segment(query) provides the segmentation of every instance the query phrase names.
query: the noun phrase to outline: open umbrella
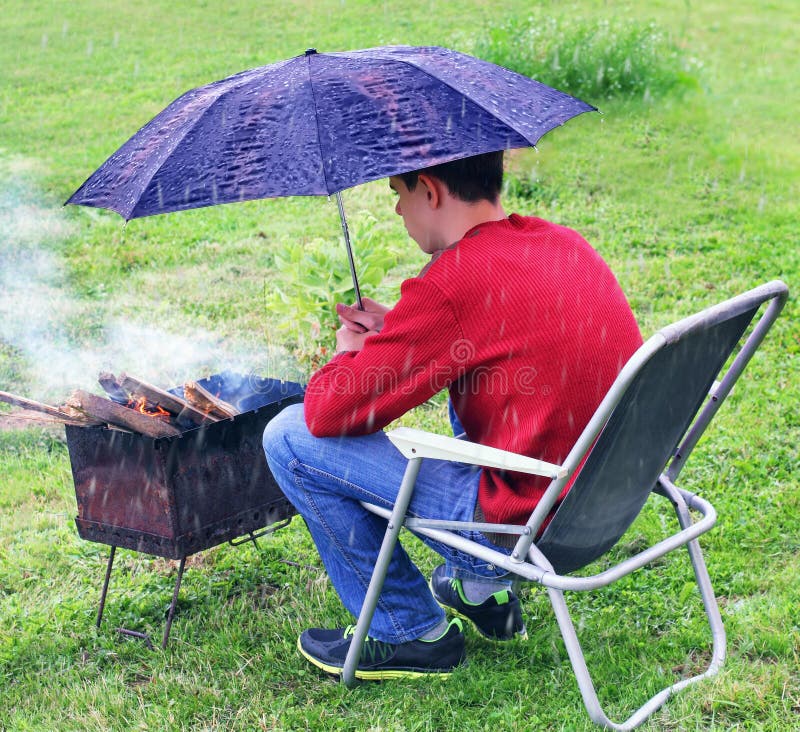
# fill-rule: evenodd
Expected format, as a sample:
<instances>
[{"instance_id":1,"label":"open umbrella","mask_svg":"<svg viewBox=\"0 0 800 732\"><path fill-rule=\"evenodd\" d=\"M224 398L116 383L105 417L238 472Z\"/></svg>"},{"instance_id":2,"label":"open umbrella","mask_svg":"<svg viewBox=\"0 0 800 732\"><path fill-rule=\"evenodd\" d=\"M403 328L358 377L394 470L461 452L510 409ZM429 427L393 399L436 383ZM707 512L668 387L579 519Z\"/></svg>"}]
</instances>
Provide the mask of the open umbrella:
<instances>
[{"instance_id":1,"label":"open umbrella","mask_svg":"<svg viewBox=\"0 0 800 732\"><path fill-rule=\"evenodd\" d=\"M548 131L594 106L509 70L462 53L438 47L391 46L337 53L317 53L314 48L295 58L246 71L184 93L135 134L85 181L66 203L112 209L127 219L251 199L295 195L336 195L358 306L361 300L340 191L358 184L485 152L532 146Z\"/></svg>"}]
</instances>

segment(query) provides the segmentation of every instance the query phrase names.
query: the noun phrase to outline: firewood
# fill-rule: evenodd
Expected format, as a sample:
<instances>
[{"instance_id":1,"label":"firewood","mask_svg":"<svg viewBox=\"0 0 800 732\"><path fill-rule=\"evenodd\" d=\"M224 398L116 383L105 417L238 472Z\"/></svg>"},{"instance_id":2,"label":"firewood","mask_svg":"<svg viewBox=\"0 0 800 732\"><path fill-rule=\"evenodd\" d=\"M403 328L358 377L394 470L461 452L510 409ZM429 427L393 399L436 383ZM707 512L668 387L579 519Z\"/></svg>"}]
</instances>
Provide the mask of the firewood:
<instances>
[{"instance_id":1,"label":"firewood","mask_svg":"<svg viewBox=\"0 0 800 732\"><path fill-rule=\"evenodd\" d=\"M120 404L126 405L129 400L129 395L121 385L118 379L114 374L107 372L101 372L98 377L98 381L111 399Z\"/></svg>"},{"instance_id":2,"label":"firewood","mask_svg":"<svg viewBox=\"0 0 800 732\"><path fill-rule=\"evenodd\" d=\"M65 423L78 422L85 424L92 422L83 414L77 416L56 407L2 391L0 391L0 400L9 404L45 414Z\"/></svg>"},{"instance_id":3,"label":"firewood","mask_svg":"<svg viewBox=\"0 0 800 732\"><path fill-rule=\"evenodd\" d=\"M19 410L21 411L4 412L0 413L0 425L6 424L12 427L24 425L41 426L45 426L63 424L85 427L88 423L84 420L71 420L64 417L58 417L38 411L28 410Z\"/></svg>"},{"instance_id":4,"label":"firewood","mask_svg":"<svg viewBox=\"0 0 800 732\"><path fill-rule=\"evenodd\" d=\"M65 404L59 405L59 409L72 420L80 423L84 426L99 426L108 424L104 420L100 420L89 416L84 413Z\"/></svg>"},{"instance_id":5,"label":"firewood","mask_svg":"<svg viewBox=\"0 0 800 732\"><path fill-rule=\"evenodd\" d=\"M145 398L149 404L158 406L174 415L187 418L195 424L200 425L207 422L215 422L219 420L217 416L207 414L194 406L184 399L159 388L153 385L122 373L119 378L119 383L122 389L133 395Z\"/></svg>"},{"instance_id":6,"label":"firewood","mask_svg":"<svg viewBox=\"0 0 800 732\"><path fill-rule=\"evenodd\" d=\"M196 382L187 382L184 386L184 396L187 401L196 407L204 411L215 415L221 418L229 418L240 414L240 411L232 405L216 397L203 387Z\"/></svg>"},{"instance_id":7,"label":"firewood","mask_svg":"<svg viewBox=\"0 0 800 732\"><path fill-rule=\"evenodd\" d=\"M162 420L150 417L137 411L118 404L110 400L82 390L76 390L66 402L67 406L74 408L89 416L111 424L126 428L153 438L157 438L180 435L180 430Z\"/></svg>"}]
</instances>

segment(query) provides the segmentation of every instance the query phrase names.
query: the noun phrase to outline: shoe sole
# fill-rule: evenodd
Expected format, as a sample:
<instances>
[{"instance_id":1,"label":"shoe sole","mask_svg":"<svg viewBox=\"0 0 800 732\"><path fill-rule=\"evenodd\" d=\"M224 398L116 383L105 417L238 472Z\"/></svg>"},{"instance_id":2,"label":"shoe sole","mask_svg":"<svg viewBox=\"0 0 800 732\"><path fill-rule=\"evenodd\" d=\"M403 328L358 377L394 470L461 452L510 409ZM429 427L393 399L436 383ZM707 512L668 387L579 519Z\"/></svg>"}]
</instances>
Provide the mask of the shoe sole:
<instances>
[{"instance_id":1,"label":"shoe sole","mask_svg":"<svg viewBox=\"0 0 800 732\"><path fill-rule=\"evenodd\" d=\"M366 670L356 669L355 678L363 680L387 680L403 678L417 678L435 676L439 678L447 678L451 675L451 671L428 669L424 670L404 669L392 669ZM327 664L305 651L298 638L297 647L300 653L313 665L329 674L337 676L342 675L343 667Z\"/></svg>"},{"instance_id":2,"label":"shoe sole","mask_svg":"<svg viewBox=\"0 0 800 732\"><path fill-rule=\"evenodd\" d=\"M515 632L513 636L509 637L500 637L486 633L473 619L461 612L455 608L440 601L435 592L431 581L429 587L434 598L437 603L444 611L469 622L481 636L493 642L502 643L517 639L523 641L528 639L527 629L525 627L522 632Z\"/></svg>"}]
</instances>

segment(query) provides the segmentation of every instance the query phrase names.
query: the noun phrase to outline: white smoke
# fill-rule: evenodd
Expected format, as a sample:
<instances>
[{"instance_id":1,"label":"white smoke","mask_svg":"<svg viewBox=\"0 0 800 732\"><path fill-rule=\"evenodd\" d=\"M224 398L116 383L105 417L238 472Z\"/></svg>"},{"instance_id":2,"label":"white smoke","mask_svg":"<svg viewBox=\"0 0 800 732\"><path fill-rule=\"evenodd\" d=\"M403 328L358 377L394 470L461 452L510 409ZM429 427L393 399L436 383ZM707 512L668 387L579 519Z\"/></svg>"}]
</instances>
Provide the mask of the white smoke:
<instances>
[{"instance_id":1,"label":"white smoke","mask_svg":"<svg viewBox=\"0 0 800 732\"><path fill-rule=\"evenodd\" d=\"M73 232L69 222L58 207L39 205L23 165L0 160L0 350L0 365L4 357L14 359L14 371L23 375L18 384L2 383L4 370L0 369L0 390L24 389L24 395L44 401L60 401L77 388L99 391L96 378L100 371L125 372L166 388L225 369L293 380L303 380L298 368L283 349L262 344L236 342L180 323L146 324L104 315L103 308L111 309L109 301L86 303L73 295L64 274L57 246ZM76 324L80 324L80 344L76 345ZM91 339L85 335L87 322L90 326Z\"/></svg>"}]
</instances>

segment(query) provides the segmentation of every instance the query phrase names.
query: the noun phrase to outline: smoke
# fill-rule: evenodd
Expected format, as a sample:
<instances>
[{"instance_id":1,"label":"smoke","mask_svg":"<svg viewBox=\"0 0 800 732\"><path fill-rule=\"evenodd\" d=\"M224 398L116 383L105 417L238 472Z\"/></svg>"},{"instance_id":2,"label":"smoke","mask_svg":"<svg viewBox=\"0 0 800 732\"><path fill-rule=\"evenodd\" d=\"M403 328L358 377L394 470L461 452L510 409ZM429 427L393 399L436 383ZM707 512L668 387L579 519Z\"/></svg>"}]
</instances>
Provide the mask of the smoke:
<instances>
[{"instance_id":1,"label":"smoke","mask_svg":"<svg viewBox=\"0 0 800 732\"><path fill-rule=\"evenodd\" d=\"M38 195L29 181L29 165L0 159L0 348L0 390L24 390L24 395L44 401L60 401L77 388L98 391L97 376L100 371L125 372L166 388L225 369L293 380L303 380L298 368L283 348L235 341L176 322L162 328L152 323L140 323L106 314L114 304L108 300L88 302L76 297L69 286L57 249L75 230L58 207L38 204Z\"/></svg>"}]
</instances>

